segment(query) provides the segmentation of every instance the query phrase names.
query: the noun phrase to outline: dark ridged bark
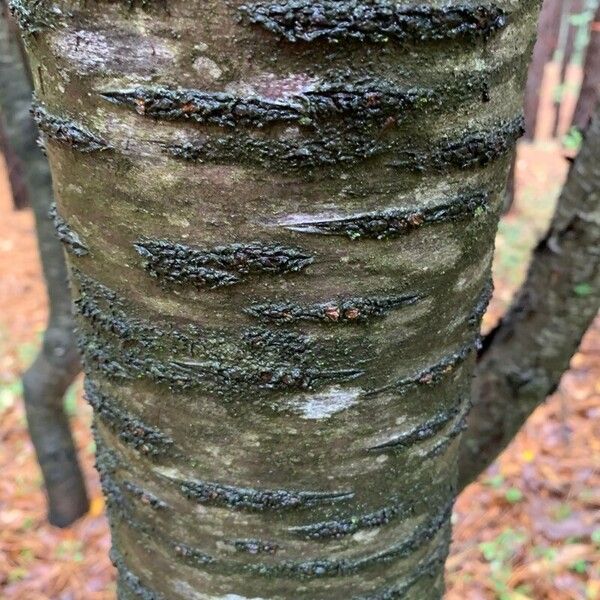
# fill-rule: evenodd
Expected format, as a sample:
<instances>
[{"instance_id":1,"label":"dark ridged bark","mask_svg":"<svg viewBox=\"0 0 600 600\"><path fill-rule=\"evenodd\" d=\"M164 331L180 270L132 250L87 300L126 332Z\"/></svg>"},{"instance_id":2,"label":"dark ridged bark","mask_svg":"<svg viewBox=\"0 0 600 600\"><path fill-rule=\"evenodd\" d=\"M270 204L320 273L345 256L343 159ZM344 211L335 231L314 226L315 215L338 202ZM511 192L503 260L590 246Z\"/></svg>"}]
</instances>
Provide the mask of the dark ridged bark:
<instances>
[{"instance_id":1,"label":"dark ridged bark","mask_svg":"<svg viewBox=\"0 0 600 600\"><path fill-rule=\"evenodd\" d=\"M308 2L221 2L63 3L59 0L51 13L21 14L36 76L37 116L45 133L56 185L63 237L75 252L69 253L89 399L96 411L97 462L109 507L120 598L322 600L439 599L443 590L442 568L449 542L449 518L456 488L458 442L470 406L469 389L479 336L479 322L489 298L491 257L508 164L522 127L521 98L537 12L535 2L466 3L443 9L384 2L326 1L323 21Z\"/></svg>"},{"instance_id":2,"label":"dark ridged bark","mask_svg":"<svg viewBox=\"0 0 600 600\"><path fill-rule=\"evenodd\" d=\"M47 161L37 143L39 134L30 116L31 86L14 23L4 13L0 18L0 44L2 56L0 91L0 107L7 115L6 126L7 140L20 164L23 184L34 213L39 252L48 294L49 316L41 351L23 376L23 392L29 431L43 475L48 501L48 518L51 524L63 527L69 525L87 511L88 503L83 477L78 462L66 414L63 407L63 396L81 370L73 329L70 296L67 281L67 271L62 249L49 213L53 200L50 174ZM7 10L2 1L0 8Z\"/></svg>"}]
</instances>

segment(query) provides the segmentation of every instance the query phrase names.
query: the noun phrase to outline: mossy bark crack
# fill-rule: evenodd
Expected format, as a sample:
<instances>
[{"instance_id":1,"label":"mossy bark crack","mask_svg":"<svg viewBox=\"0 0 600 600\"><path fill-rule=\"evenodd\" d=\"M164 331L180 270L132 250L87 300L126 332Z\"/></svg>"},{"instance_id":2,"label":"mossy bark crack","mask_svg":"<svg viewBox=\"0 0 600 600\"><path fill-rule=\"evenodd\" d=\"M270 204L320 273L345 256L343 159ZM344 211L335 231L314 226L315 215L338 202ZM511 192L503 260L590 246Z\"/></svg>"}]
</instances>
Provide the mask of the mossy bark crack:
<instances>
[{"instance_id":1,"label":"mossy bark crack","mask_svg":"<svg viewBox=\"0 0 600 600\"><path fill-rule=\"evenodd\" d=\"M346 236L351 239L375 239L380 240L394 238L406 234L419 227L467 219L487 209L490 195L486 192L463 193L450 200L429 206L404 209L388 209L383 211L324 220L313 220L307 219L291 224L281 224L286 228L293 231L326 235Z\"/></svg>"},{"instance_id":2,"label":"mossy bark crack","mask_svg":"<svg viewBox=\"0 0 600 600\"><path fill-rule=\"evenodd\" d=\"M376 296L369 298L349 298L303 306L290 302L254 304L245 309L246 313L264 322L283 323L290 323L304 321L311 321L327 323L361 323L374 318L383 317L390 312L415 303L422 298L416 294L405 294L396 296Z\"/></svg>"},{"instance_id":3,"label":"mossy bark crack","mask_svg":"<svg viewBox=\"0 0 600 600\"><path fill-rule=\"evenodd\" d=\"M143 258L145 269L153 276L161 280L179 284L189 284L199 287L215 288L239 283L250 275L294 273L302 270L313 262L313 257L299 249L275 245L269 245L256 242L245 244L233 244L205 250L180 243L175 243L164 240L137 240L133 246Z\"/></svg>"},{"instance_id":4,"label":"mossy bark crack","mask_svg":"<svg viewBox=\"0 0 600 600\"><path fill-rule=\"evenodd\" d=\"M292 527L289 531L295 535L307 539L320 540L335 539L354 534L360 531L382 527L398 520L414 517L417 512L415 506L417 502L414 498L410 500L401 500L397 499L389 505L370 513L353 515L349 517ZM445 506L447 497L454 497L457 489L453 485L439 491L441 501ZM415 497L425 492L416 485L413 491ZM440 505L440 499L436 497L433 501Z\"/></svg>"},{"instance_id":5,"label":"mossy bark crack","mask_svg":"<svg viewBox=\"0 0 600 600\"><path fill-rule=\"evenodd\" d=\"M176 158L200 163L243 164L268 167L272 170L306 170L355 164L380 156L386 157L386 168L416 172L428 171L440 172L456 169L470 169L484 166L505 155L513 148L516 141L523 133L523 120L521 115L510 120L504 120L489 129L462 133L455 140L439 142L433 146L407 149L407 140L389 136L386 129L378 135L371 132L325 125L314 134L301 137L297 140L259 138L241 133L218 136L209 135L190 139L182 143L164 144L166 153Z\"/></svg>"},{"instance_id":6,"label":"mossy bark crack","mask_svg":"<svg viewBox=\"0 0 600 600\"><path fill-rule=\"evenodd\" d=\"M411 375L402 378L388 385L367 392L367 396L376 395L394 389L404 393L417 386L432 386L439 383L454 373L455 369L465 361L476 349L479 345L480 341L479 333L474 340L464 345L460 348L443 357L436 363Z\"/></svg>"},{"instance_id":7,"label":"mossy bark crack","mask_svg":"<svg viewBox=\"0 0 600 600\"><path fill-rule=\"evenodd\" d=\"M89 247L83 242L81 238L63 218L59 214L55 204L52 204L49 215L53 222L55 227L57 237L64 245L66 250L72 254L79 257L85 256L89 254Z\"/></svg>"},{"instance_id":8,"label":"mossy bark crack","mask_svg":"<svg viewBox=\"0 0 600 600\"><path fill-rule=\"evenodd\" d=\"M212 482L205 482L197 480L177 481L184 496L200 504L211 504L225 506L238 509L267 510L303 509L321 505L328 505L332 503L350 501L354 495L352 491L338 491L334 492L316 491L270 490L262 490L225 485Z\"/></svg>"},{"instance_id":9,"label":"mossy bark crack","mask_svg":"<svg viewBox=\"0 0 600 600\"><path fill-rule=\"evenodd\" d=\"M32 107L32 114L40 130L50 139L80 152L87 153L101 151L109 149L109 145L101 138L87 129L82 125L68 119L51 114L45 107L38 103L34 103Z\"/></svg>"},{"instance_id":10,"label":"mossy bark crack","mask_svg":"<svg viewBox=\"0 0 600 600\"><path fill-rule=\"evenodd\" d=\"M441 410L428 419L404 431L400 434L390 439L374 445L368 448L369 451L377 451L400 450L408 448L415 444L429 439L435 436L455 418L459 413L463 412L465 403L464 399L459 398L458 402L444 410Z\"/></svg>"},{"instance_id":11,"label":"mossy bark crack","mask_svg":"<svg viewBox=\"0 0 600 600\"><path fill-rule=\"evenodd\" d=\"M351 84L335 84L310 86L300 94L272 98L253 95L245 97L231 94L188 89L138 88L127 90L102 92L102 97L116 104L134 109L138 114L158 120L176 121L181 120L232 128L238 126L260 128L274 124L298 124L302 126L310 126L325 119L336 118L351 119L353 123L383 123L390 116L401 118L404 112L415 107L434 103L435 93L428 89L399 88L389 82L368 81Z\"/></svg>"},{"instance_id":12,"label":"mossy bark crack","mask_svg":"<svg viewBox=\"0 0 600 600\"><path fill-rule=\"evenodd\" d=\"M91 379L87 378L84 385L86 399L92 407L97 417L110 429L115 432L120 440L136 449L142 454L154 457L173 454L174 450L174 442L172 438L157 428L149 426L140 419L124 411L120 406L118 401L101 392Z\"/></svg>"}]
</instances>

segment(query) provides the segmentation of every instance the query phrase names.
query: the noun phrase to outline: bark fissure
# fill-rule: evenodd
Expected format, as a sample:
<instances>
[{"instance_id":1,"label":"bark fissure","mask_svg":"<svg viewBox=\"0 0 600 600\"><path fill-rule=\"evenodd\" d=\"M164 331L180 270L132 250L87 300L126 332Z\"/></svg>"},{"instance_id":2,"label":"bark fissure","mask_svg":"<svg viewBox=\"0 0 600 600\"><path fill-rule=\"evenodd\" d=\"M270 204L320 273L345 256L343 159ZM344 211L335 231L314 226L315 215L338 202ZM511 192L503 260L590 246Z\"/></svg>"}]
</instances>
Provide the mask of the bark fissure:
<instances>
[{"instance_id":1,"label":"bark fissure","mask_svg":"<svg viewBox=\"0 0 600 600\"><path fill-rule=\"evenodd\" d=\"M114 103L134 109L138 114L158 120L185 120L232 128L238 126L261 128L271 124L288 123L310 126L317 120L339 117L366 124L383 123L390 116L401 117L403 112L414 108L435 103L435 92L428 89L399 88L388 82L365 81L349 84L315 85L299 94L270 98L257 95L247 97L230 94L188 89L138 88L127 90L102 92L101 96Z\"/></svg>"},{"instance_id":2,"label":"bark fissure","mask_svg":"<svg viewBox=\"0 0 600 600\"><path fill-rule=\"evenodd\" d=\"M267 510L300 509L310 508L314 506L348 501L352 499L355 494L351 491L340 491L334 492L312 491L274 490L262 490L218 484L218 483L195 480L183 481L173 480L180 488L182 494L189 499L200 504L209 504L220 505L238 509Z\"/></svg>"},{"instance_id":3,"label":"bark fissure","mask_svg":"<svg viewBox=\"0 0 600 600\"><path fill-rule=\"evenodd\" d=\"M403 599L413 586L422 578L426 576L433 576L435 573L445 561L448 553L446 549L442 548L438 548L424 559L418 562L411 576L399 583L378 592L372 595L364 596L355 596L353 600L398 600Z\"/></svg>"},{"instance_id":4,"label":"bark fissure","mask_svg":"<svg viewBox=\"0 0 600 600\"><path fill-rule=\"evenodd\" d=\"M313 257L299 249L275 245L267 245L256 242L248 244L234 244L206 250L164 240L137 240L133 246L144 259L144 268L153 276L163 280L179 284L191 284L196 286L213 288L241 283L248 275L296 273L309 266L314 261Z\"/></svg>"},{"instance_id":5,"label":"bark fissure","mask_svg":"<svg viewBox=\"0 0 600 600\"><path fill-rule=\"evenodd\" d=\"M407 377L404 377L394 382L382 387L368 391L366 395L371 396L376 395L391 390L400 391L404 393L417 386L429 386L437 384L454 373L455 369L461 365L470 355L474 353L480 342L480 337L478 334L474 341L469 342L451 353L441 358L438 362Z\"/></svg>"},{"instance_id":6,"label":"bark fissure","mask_svg":"<svg viewBox=\"0 0 600 600\"><path fill-rule=\"evenodd\" d=\"M469 325L474 326L479 326L481 320L486 312L493 295L494 288L494 284L491 278L485 286L468 318Z\"/></svg>"},{"instance_id":7,"label":"bark fissure","mask_svg":"<svg viewBox=\"0 0 600 600\"><path fill-rule=\"evenodd\" d=\"M507 14L496 5L462 5L439 8L425 5L402 5L386 0L365 4L355 0L323 0L316 5L308 0L267 0L243 5L241 9L251 22L291 42L312 42L320 39L331 41L348 38L377 43L384 43L390 40L417 42L461 38L485 38L507 25Z\"/></svg>"},{"instance_id":8,"label":"bark fissure","mask_svg":"<svg viewBox=\"0 0 600 600\"><path fill-rule=\"evenodd\" d=\"M102 139L81 125L75 122L52 114L45 109L41 104L34 102L32 109L33 116L40 130L51 140L69 147L77 151L87 153L106 150L110 148L108 144Z\"/></svg>"},{"instance_id":9,"label":"bark fissure","mask_svg":"<svg viewBox=\"0 0 600 600\"><path fill-rule=\"evenodd\" d=\"M321 558L296 562L288 561L282 561L268 564L252 563L237 566L212 560L210 556L202 564L203 568L213 564L219 570L241 570L251 574L264 577L283 576L291 578L304 579L340 577L379 566L383 563L388 563L401 560L417 551L426 543L433 539L447 523L451 510L451 506L445 505L443 510L426 521L416 526L411 534L401 541L375 554L346 559L332 560ZM207 556L199 550L189 548L190 555L197 553L203 556Z\"/></svg>"},{"instance_id":10,"label":"bark fissure","mask_svg":"<svg viewBox=\"0 0 600 600\"><path fill-rule=\"evenodd\" d=\"M216 393L232 395L237 390L252 387L258 390L311 389L327 383L353 381L365 372L358 368L334 368L325 365L317 366L324 349L313 348L309 337L297 333L254 328L242 329L235 339L226 338L223 330L207 330L193 326L185 328L161 327L160 323L132 318L124 312L122 302L115 293L91 280L77 270L73 270L81 294L74 305L86 324L79 331L80 345L94 369L116 379L134 379L143 377L181 389L203 387ZM104 417L108 419L107 408L102 406ZM113 411L112 419L115 423L118 416ZM360 314L350 314L357 320ZM338 360L339 366L343 366L343 360ZM354 305L347 310L357 310Z\"/></svg>"},{"instance_id":11,"label":"bark fissure","mask_svg":"<svg viewBox=\"0 0 600 600\"><path fill-rule=\"evenodd\" d=\"M471 133L459 140L442 144L431 152L417 152L410 150L399 150L397 158L387 163L391 167L417 171L432 170L436 171L454 168L465 169L484 166L502 156L514 147L515 142L524 132L524 123L522 115L511 120L502 122L495 128L487 131Z\"/></svg>"},{"instance_id":12,"label":"bark fissure","mask_svg":"<svg viewBox=\"0 0 600 600\"><path fill-rule=\"evenodd\" d=\"M447 525L453 502L446 502L430 517L421 521L400 541L375 553L334 560L326 558L317 558L298 561L284 560L268 563L253 562L249 563L239 563L226 560L220 560L200 549L181 542L170 540L165 533L159 534L173 550L174 554L190 566L214 570L224 573L241 571L262 577L282 576L297 579L311 579L340 577L377 567L382 564L403 560L419 550L426 544L437 537L439 532ZM316 503L329 503L348 499L349 494L333 494L306 492L240 490L213 484L208 488L203 483L201 492L205 503L207 489L211 501L222 501L221 491L226 490L225 505L234 508L265 510L308 508ZM127 515L128 524L145 535L157 536L130 514L127 503L121 494L120 487L108 472L103 474L103 484L111 500L111 507ZM144 496L144 492L137 485L131 490L127 481L122 486L152 509L162 509L166 507L155 504L158 500L155 496ZM187 496L187 489L182 485L183 493ZM199 500L194 492L193 499ZM271 545L269 552L274 552ZM243 550L247 551L244 543Z\"/></svg>"},{"instance_id":13,"label":"bark fissure","mask_svg":"<svg viewBox=\"0 0 600 600\"><path fill-rule=\"evenodd\" d=\"M341 519L326 521L293 527L288 530L295 535L308 539L320 540L335 539L354 534L362 530L382 527L397 520L410 518L416 515L415 500L396 500L394 503L375 511L365 514L357 514L345 519ZM456 492L455 487L451 486L441 491L441 496L445 506L447 495L454 497ZM414 496L419 496L423 491L417 487L413 491ZM440 501L436 499L438 506Z\"/></svg>"},{"instance_id":14,"label":"bark fissure","mask_svg":"<svg viewBox=\"0 0 600 600\"><path fill-rule=\"evenodd\" d=\"M446 171L452 169L466 169L484 166L508 153L523 132L523 117L518 117L501 122L489 129L464 134L449 142L442 142L432 149L422 148L406 149L406 140L388 139L384 130L381 137L375 137L372 132L354 132L332 127L324 127L318 131L320 135L301 137L299 141L280 138L264 139L242 134L217 136L207 136L182 143L166 144L165 151L176 158L201 163L236 164L240 163L266 167L279 170L295 169L302 170L354 164L380 156L386 156L386 168L411 172L432 171Z\"/></svg>"},{"instance_id":15,"label":"bark fissure","mask_svg":"<svg viewBox=\"0 0 600 600\"><path fill-rule=\"evenodd\" d=\"M380 240L394 238L406 234L419 227L456 221L471 218L476 214L487 209L490 195L486 192L463 193L452 200L430 206L405 209L388 209L378 212L354 215L341 218L314 220L307 218L289 224L284 222L279 224L290 230L304 233L343 236L353 239L375 239Z\"/></svg>"},{"instance_id":16,"label":"bark fissure","mask_svg":"<svg viewBox=\"0 0 600 600\"><path fill-rule=\"evenodd\" d=\"M246 313L262 321L277 323L290 323L302 321L311 321L327 323L361 323L375 317L383 317L390 312L415 303L422 299L419 295L407 294L398 296L343 299L303 306L288 302L254 304L245 309Z\"/></svg>"},{"instance_id":17,"label":"bark fissure","mask_svg":"<svg viewBox=\"0 0 600 600\"><path fill-rule=\"evenodd\" d=\"M66 250L76 256L82 257L89 254L89 249L78 234L71 227L59 214L55 204L53 204L50 209L49 215L53 222L58 239L64 244Z\"/></svg>"},{"instance_id":18,"label":"bark fissure","mask_svg":"<svg viewBox=\"0 0 600 600\"><path fill-rule=\"evenodd\" d=\"M242 329L235 340L228 340L224 330L191 325L175 327L168 323L156 320L139 319L127 314L123 300L114 292L85 275L77 269L72 269L72 274L77 283L80 295L74 302L76 310L96 336L113 336L125 347L135 344L149 351L157 352L182 353L188 356L200 356L209 357L215 361L223 361L228 358L239 366L247 360L247 355L260 356L266 360L285 359L298 359L304 355L313 352L313 346L310 337L296 332L251 327Z\"/></svg>"},{"instance_id":19,"label":"bark fissure","mask_svg":"<svg viewBox=\"0 0 600 600\"><path fill-rule=\"evenodd\" d=\"M169 505L155 495L135 483L126 480L122 484L128 492L135 497L140 500L142 504L148 506L154 510L164 510L169 508Z\"/></svg>"},{"instance_id":20,"label":"bark fissure","mask_svg":"<svg viewBox=\"0 0 600 600\"><path fill-rule=\"evenodd\" d=\"M257 539L238 539L228 541L237 551L252 554L275 554L280 547L279 543Z\"/></svg>"},{"instance_id":21,"label":"bark fissure","mask_svg":"<svg viewBox=\"0 0 600 600\"><path fill-rule=\"evenodd\" d=\"M117 570L119 582L125 586L135 597L141 600L167 600L165 596L152 590L146 586L142 584L140 578L136 575L127 567L125 559L121 553L113 546L110 552L111 561Z\"/></svg>"},{"instance_id":22,"label":"bark fissure","mask_svg":"<svg viewBox=\"0 0 600 600\"><path fill-rule=\"evenodd\" d=\"M142 454L154 457L174 454L174 442L172 438L157 428L149 426L137 417L124 411L119 405L118 401L101 392L96 385L88 378L85 383L85 397L94 410L95 414L110 429L115 432L120 440L136 449Z\"/></svg>"},{"instance_id":23,"label":"bark fissure","mask_svg":"<svg viewBox=\"0 0 600 600\"><path fill-rule=\"evenodd\" d=\"M85 335L79 334L80 349L92 367L105 375L118 379L129 380L144 377L156 382L182 389L187 389L200 387L217 394L231 394L237 391L252 389L258 390L309 390L326 383L351 381L363 376L363 369L342 369L336 370L281 363L256 363L241 367L234 364L223 363L210 360L176 359L159 359L148 357L143 350L125 350L93 335Z\"/></svg>"},{"instance_id":24,"label":"bark fissure","mask_svg":"<svg viewBox=\"0 0 600 600\"><path fill-rule=\"evenodd\" d=\"M429 439L437 435L443 429L458 415L463 411L465 402L463 398L459 398L458 402L446 409L440 411L430 418L404 431L400 434L390 439L371 446L367 449L370 451L376 451L396 449L404 449L418 443Z\"/></svg>"}]
</instances>

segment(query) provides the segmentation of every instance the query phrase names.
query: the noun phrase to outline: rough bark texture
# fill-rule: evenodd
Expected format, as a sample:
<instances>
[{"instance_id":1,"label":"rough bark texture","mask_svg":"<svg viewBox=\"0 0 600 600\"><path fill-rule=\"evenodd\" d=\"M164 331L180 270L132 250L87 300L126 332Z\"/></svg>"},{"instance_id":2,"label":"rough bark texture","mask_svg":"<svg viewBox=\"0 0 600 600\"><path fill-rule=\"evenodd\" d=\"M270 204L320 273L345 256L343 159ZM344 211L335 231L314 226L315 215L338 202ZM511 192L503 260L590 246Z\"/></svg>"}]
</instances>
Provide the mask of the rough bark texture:
<instances>
[{"instance_id":1,"label":"rough bark texture","mask_svg":"<svg viewBox=\"0 0 600 600\"><path fill-rule=\"evenodd\" d=\"M474 407L469 417L467 434L463 438L460 465L462 487L476 477L512 439L530 413L554 391L581 339L600 307L600 137L600 119L598 115L588 131L582 148L571 170L559 201L558 208L548 233L536 248L526 282L509 312L485 342L478 362L473 390Z\"/></svg>"},{"instance_id":2,"label":"rough bark texture","mask_svg":"<svg viewBox=\"0 0 600 600\"><path fill-rule=\"evenodd\" d=\"M120 598L317 600L406 598L424 600L441 598L451 508L456 488L458 442L470 404L469 393L481 318L490 294L490 266L508 166L521 127L522 94L538 9L536 1L503 0L493 4L435 2L410 9L393 3L344 0L270 2L212 1L39 3L13 0L32 58L37 95L35 114L45 135L54 176L62 237L73 251L70 262L87 376L87 395L96 412L97 461L109 506Z\"/></svg>"},{"instance_id":3,"label":"rough bark texture","mask_svg":"<svg viewBox=\"0 0 600 600\"><path fill-rule=\"evenodd\" d=\"M41 350L23 377L23 392L29 430L43 475L48 501L48 519L54 525L67 526L87 511L88 503L83 477L79 466L63 404L63 396L81 370L79 355L75 338L65 260L49 212L53 202L52 187L48 163L37 143L39 135L29 112L31 101L31 83L26 70L19 41L12 27L14 23L5 16L0 17L0 54L2 61L0 72L0 108L7 114L6 126L7 141L20 163L22 182L34 212L38 244L49 301L49 316Z\"/></svg>"}]
</instances>

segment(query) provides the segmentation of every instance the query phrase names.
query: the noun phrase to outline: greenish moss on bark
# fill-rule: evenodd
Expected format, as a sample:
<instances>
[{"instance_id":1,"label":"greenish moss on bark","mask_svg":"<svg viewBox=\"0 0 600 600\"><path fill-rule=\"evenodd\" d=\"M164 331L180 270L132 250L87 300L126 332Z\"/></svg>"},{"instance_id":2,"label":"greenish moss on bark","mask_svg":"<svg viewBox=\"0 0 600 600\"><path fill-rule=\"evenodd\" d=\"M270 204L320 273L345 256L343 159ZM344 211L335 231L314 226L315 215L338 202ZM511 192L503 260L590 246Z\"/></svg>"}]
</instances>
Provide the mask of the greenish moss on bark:
<instances>
[{"instance_id":1,"label":"greenish moss on bark","mask_svg":"<svg viewBox=\"0 0 600 600\"><path fill-rule=\"evenodd\" d=\"M326 125L312 136L301 137L299 141L292 140L258 138L242 133L219 136L207 136L178 144L167 145L165 151L176 158L203 163L229 164L240 163L284 171L291 169L303 170L356 164L364 160L381 156L391 156L386 162L387 167L411 172L434 171L446 171L452 169L467 169L484 166L508 153L523 132L523 120L521 116L499 123L490 130L467 132L448 142L443 142L433 148L406 149L406 140L386 139L386 129L376 138L371 131L363 133L351 127L346 129Z\"/></svg>"},{"instance_id":2,"label":"greenish moss on bark","mask_svg":"<svg viewBox=\"0 0 600 600\"><path fill-rule=\"evenodd\" d=\"M108 144L104 140L76 122L49 113L41 104L34 102L32 113L35 120L39 128L49 139L81 152L95 152L109 149Z\"/></svg>"},{"instance_id":3,"label":"greenish moss on bark","mask_svg":"<svg viewBox=\"0 0 600 600\"><path fill-rule=\"evenodd\" d=\"M146 425L143 421L121 409L117 401L102 393L94 383L88 378L85 383L85 397L94 410L96 416L104 422L124 442L130 445L144 455L155 457L173 453L173 439L156 428Z\"/></svg>"},{"instance_id":4,"label":"greenish moss on bark","mask_svg":"<svg viewBox=\"0 0 600 600\"><path fill-rule=\"evenodd\" d=\"M63 243L66 250L76 256L82 257L89 254L89 249L86 244L82 241L80 237L71 227L59 214L55 204L52 204L49 215L54 224L58 239Z\"/></svg>"}]
</instances>

